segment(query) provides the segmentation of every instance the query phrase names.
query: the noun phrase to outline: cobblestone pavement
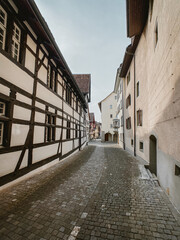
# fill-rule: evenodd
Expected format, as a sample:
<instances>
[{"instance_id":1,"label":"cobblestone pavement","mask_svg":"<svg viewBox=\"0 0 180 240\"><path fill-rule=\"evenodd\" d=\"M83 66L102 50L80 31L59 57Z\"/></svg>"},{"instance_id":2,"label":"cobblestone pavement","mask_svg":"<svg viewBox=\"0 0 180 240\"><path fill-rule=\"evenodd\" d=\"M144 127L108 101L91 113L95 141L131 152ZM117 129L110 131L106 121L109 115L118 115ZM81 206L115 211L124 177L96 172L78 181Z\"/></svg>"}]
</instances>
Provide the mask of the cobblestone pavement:
<instances>
[{"instance_id":1,"label":"cobblestone pavement","mask_svg":"<svg viewBox=\"0 0 180 240\"><path fill-rule=\"evenodd\" d=\"M108 239L123 240L129 239L156 240L165 239L180 240L180 226L171 211L170 205L160 187L157 187L146 175L142 164L121 149L117 145L96 143L91 144L82 151L72 156L64 164L60 163L34 176L0 192L0 240L13 239L54 240L58 239L79 240L104 240Z\"/></svg>"}]
</instances>

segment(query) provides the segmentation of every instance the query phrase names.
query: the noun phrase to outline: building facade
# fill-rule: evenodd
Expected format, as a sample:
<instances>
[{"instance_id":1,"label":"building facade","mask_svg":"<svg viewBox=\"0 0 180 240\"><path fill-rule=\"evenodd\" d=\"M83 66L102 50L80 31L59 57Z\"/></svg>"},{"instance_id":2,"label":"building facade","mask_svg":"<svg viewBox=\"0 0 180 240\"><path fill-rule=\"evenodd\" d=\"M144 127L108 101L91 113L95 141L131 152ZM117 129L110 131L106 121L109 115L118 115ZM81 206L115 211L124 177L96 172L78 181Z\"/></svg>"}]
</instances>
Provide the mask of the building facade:
<instances>
[{"instance_id":1,"label":"building facade","mask_svg":"<svg viewBox=\"0 0 180 240\"><path fill-rule=\"evenodd\" d=\"M165 1L161 0L156 1L150 0L143 1L127 0L127 34L131 39L131 43L126 49L121 69L120 76L123 80L124 118L124 123L125 127L124 138L125 149L132 153L132 154L149 162L149 168L153 174L157 176L160 184L164 189L178 210L180 210L180 114L180 106L179 102L180 96L180 28L180 2L177 0L170 1L170 0Z\"/></svg>"},{"instance_id":2,"label":"building facade","mask_svg":"<svg viewBox=\"0 0 180 240\"><path fill-rule=\"evenodd\" d=\"M47 25L33 0L24 0L8 1L2 0L0 3L0 185L4 184L37 168L52 161L58 161L84 146L86 142L86 123L87 103L57 45Z\"/></svg>"},{"instance_id":3,"label":"building facade","mask_svg":"<svg viewBox=\"0 0 180 240\"><path fill-rule=\"evenodd\" d=\"M124 145L124 117L123 110L124 112L123 103L123 80L124 79L120 78L120 74L121 66L117 69L117 72L115 82L114 91L117 95L117 99L116 116L113 121L113 125L114 129L116 129L118 136L118 143L123 149Z\"/></svg>"},{"instance_id":4,"label":"building facade","mask_svg":"<svg viewBox=\"0 0 180 240\"><path fill-rule=\"evenodd\" d=\"M106 141L111 142L117 142L118 140L118 136L116 131L114 131L113 124L113 119L116 118L117 97L116 93L113 92L110 94L104 99L100 102L98 103L101 113L102 126L101 131L101 138L102 142Z\"/></svg>"}]
</instances>

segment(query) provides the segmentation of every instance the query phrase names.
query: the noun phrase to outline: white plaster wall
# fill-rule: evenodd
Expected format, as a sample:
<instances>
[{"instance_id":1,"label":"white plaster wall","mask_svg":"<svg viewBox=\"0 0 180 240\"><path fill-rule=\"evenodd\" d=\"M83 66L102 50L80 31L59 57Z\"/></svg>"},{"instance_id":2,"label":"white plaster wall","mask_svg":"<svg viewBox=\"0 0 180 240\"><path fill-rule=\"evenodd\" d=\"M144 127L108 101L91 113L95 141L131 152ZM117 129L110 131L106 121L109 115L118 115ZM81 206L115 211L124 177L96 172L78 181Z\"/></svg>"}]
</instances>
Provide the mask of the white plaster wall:
<instances>
[{"instance_id":1,"label":"white plaster wall","mask_svg":"<svg viewBox=\"0 0 180 240\"><path fill-rule=\"evenodd\" d=\"M16 124L12 124L12 129L11 142L11 146L13 146L24 145L26 140L27 135L29 130L29 126L25 125Z\"/></svg>"},{"instance_id":2,"label":"white plaster wall","mask_svg":"<svg viewBox=\"0 0 180 240\"><path fill-rule=\"evenodd\" d=\"M1 54L0 55L0 76L6 80L7 80L11 83L17 86L30 93L32 93L33 89L33 81L34 81L32 77L31 77L25 72L17 66L12 62L7 59L9 58L7 58ZM7 67L8 65L8 71L6 71Z\"/></svg>"},{"instance_id":3,"label":"white plaster wall","mask_svg":"<svg viewBox=\"0 0 180 240\"><path fill-rule=\"evenodd\" d=\"M35 58L33 54L27 49L26 48L25 63L25 67L33 73L34 73L35 67Z\"/></svg>"},{"instance_id":4,"label":"white plaster wall","mask_svg":"<svg viewBox=\"0 0 180 240\"><path fill-rule=\"evenodd\" d=\"M10 92L10 89L7 87L1 84L0 85L0 89L1 93L5 94L5 95L9 96Z\"/></svg>"},{"instance_id":5,"label":"white plaster wall","mask_svg":"<svg viewBox=\"0 0 180 240\"><path fill-rule=\"evenodd\" d=\"M71 107L66 103L64 103L64 111L70 115L74 114L73 113L73 111Z\"/></svg>"},{"instance_id":6,"label":"white plaster wall","mask_svg":"<svg viewBox=\"0 0 180 240\"><path fill-rule=\"evenodd\" d=\"M58 144L57 142L57 144L53 144L51 145L45 146L38 148L33 149L33 163L35 163L47 158L52 156L56 154L57 154Z\"/></svg>"},{"instance_id":7,"label":"white plaster wall","mask_svg":"<svg viewBox=\"0 0 180 240\"><path fill-rule=\"evenodd\" d=\"M35 106L43 110L45 110L45 105L36 101L35 104Z\"/></svg>"},{"instance_id":8,"label":"white plaster wall","mask_svg":"<svg viewBox=\"0 0 180 240\"><path fill-rule=\"evenodd\" d=\"M110 128L110 124L113 124L113 120L116 116L116 103L117 105L115 98L116 94L115 93L111 93L111 95L110 95L105 99L101 102L101 111L102 127L102 131L106 132L104 133L111 132L109 133L114 134L113 128ZM110 114L114 115L112 116L114 117L110 118ZM110 105L112 105L112 109L110 109Z\"/></svg>"},{"instance_id":9,"label":"white plaster wall","mask_svg":"<svg viewBox=\"0 0 180 240\"><path fill-rule=\"evenodd\" d=\"M34 136L33 143L35 144L39 143L43 143L44 141L45 127L39 126L35 126L34 129Z\"/></svg>"},{"instance_id":10,"label":"white plaster wall","mask_svg":"<svg viewBox=\"0 0 180 240\"><path fill-rule=\"evenodd\" d=\"M67 142L63 142L62 149L62 155L66 154L67 153L73 149L73 141L69 141Z\"/></svg>"},{"instance_id":11,"label":"white plaster wall","mask_svg":"<svg viewBox=\"0 0 180 240\"><path fill-rule=\"evenodd\" d=\"M38 97L49 103L54 104L52 105L58 106L59 102L61 105L61 99L60 99L53 93L44 87L40 84L38 82L37 87L37 97Z\"/></svg>"},{"instance_id":12,"label":"white plaster wall","mask_svg":"<svg viewBox=\"0 0 180 240\"><path fill-rule=\"evenodd\" d=\"M41 113L36 111L35 114L35 122L41 123L45 123L45 114Z\"/></svg>"},{"instance_id":13,"label":"white plaster wall","mask_svg":"<svg viewBox=\"0 0 180 240\"><path fill-rule=\"evenodd\" d=\"M15 152L3 154L0 155L1 166L0 171L0 176L3 176L12 172L14 172L16 166L21 153L21 151L17 151L19 152Z\"/></svg>"},{"instance_id":14,"label":"white plaster wall","mask_svg":"<svg viewBox=\"0 0 180 240\"><path fill-rule=\"evenodd\" d=\"M56 140L60 140L61 132L61 128L56 128Z\"/></svg>"},{"instance_id":15,"label":"white plaster wall","mask_svg":"<svg viewBox=\"0 0 180 240\"><path fill-rule=\"evenodd\" d=\"M32 100L29 98L19 93L16 94L16 99L24 103L26 103L30 105L32 104Z\"/></svg>"},{"instance_id":16,"label":"white plaster wall","mask_svg":"<svg viewBox=\"0 0 180 240\"><path fill-rule=\"evenodd\" d=\"M47 83L47 69L42 65L38 72L38 78L44 82L46 85Z\"/></svg>"},{"instance_id":17,"label":"white plaster wall","mask_svg":"<svg viewBox=\"0 0 180 240\"><path fill-rule=\"evenodd\" d=\"M77 138L74 142L74 146L76 149L79 145L79 140Z\"/></svg>"},{"instance_id":18,"label":"white plaster wall","mask_svg":"<svg viewBox=\"0 0 180 240\"><path fill-rule=\"evenodd\" d=\"M27 34L27 45L31 48L34 53L36 53L36 49L37 45L36 44L31 37Z\"/></svg>"},{"instance_id":19,"label":"white plaster wall","mask_svg":"<svg viewBox=\"0 0 180 240\"><path fill-rule=\"evenodd\" d=\"M16 105L14 105L14 107L13 118L25 120L30 121L31 114L31 110L27 109L24 108Z\"/></svg>"}]
</instances>

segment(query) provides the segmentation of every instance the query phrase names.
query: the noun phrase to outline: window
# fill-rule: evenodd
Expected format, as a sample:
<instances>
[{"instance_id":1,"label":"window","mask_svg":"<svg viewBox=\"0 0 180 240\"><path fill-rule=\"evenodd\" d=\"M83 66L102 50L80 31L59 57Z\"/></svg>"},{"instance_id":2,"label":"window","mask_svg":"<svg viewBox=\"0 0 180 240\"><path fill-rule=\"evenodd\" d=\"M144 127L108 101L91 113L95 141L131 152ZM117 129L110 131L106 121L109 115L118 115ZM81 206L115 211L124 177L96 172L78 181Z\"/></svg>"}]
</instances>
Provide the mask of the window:
<instances>
[{"instance_id":1,"label":"window","mask_svg":"<svg viewBox=\"0 0 180 240\"><path fill-rule=\"evenodd\" d=\"M75 138L78 138L78 124L75 124Z\"/></svg>"},{"instance_id":2,"label":"window","mask_svg":"<svg viewBox=\"0 0 180 240\"><path fill-rule=\"evenodd\" d=\"M5 103L4 102L0 102L0 116L5 115Z\"/></svg>"},{"instance_id":3,"label":"window","mask_svg":"<svg viewBox=\"0 0 180 240\"><path fill-rule=\"evenodd\" d=\"M1 6L0 7L0 48L5 49L6 31L7 19L7 14Z\"/></svg>"},{"instance_id":4,"label":"window","mask_svg":"<svg viewBox=\"0 0 180 240\"><path fill-rule=\"evenodd\" d=\"M9 131L10 124L9 119L10 121L9 116L10 113L8 108L9 107L9 103L4 101L5 100L0 99L0 146L2 146L2 145L6 147L10 146L10 137L8 133Z\"/></svg>"},{"instance_id":5,"label":"window","mask_svg":"<svg viewBox=\"0 0 180 240\"><path fill-rule=\"evenodd\" d=\"M67 125L66 134L66 139L70 139L70 125L71 127L70 121L67 121Z\"/></svg>"},{"instance_id":6,"label":"window","mask_svg":"<svg viewBox=\"0 0 180 240\"><path fill-rule=\"evenodd\" d=\"M50 65L48 65L47 81L47 83L48 87L52 89L52 90L56 92L57 90L57 74L54 67Z\"/></svg>"},{"instance_id":7,"label":"window","mask_svg":"<svg viewBox=\"0 0 180 240\"><path fill-rule=\"evenodd\" d=\"M142 110L138 110L137 113L137 126L142 126Z\"/></svg>"},{"instance_id":8,"label":"window","mask_svg":"<svg viewBox=\"0 0 180 240\"><path fill-rule=\"evenodd\" d=\"M54 115L48 114L47 113L46 119L47 117L46 121L47 125L46 130L46 141L55 141L55 133L56 117Z\"/></svg>"},{"instance_id":9,"label":"window","mask_svg":"<svg viewBox=\"0 0 180 240\"><path fill-rule=\"evenodd\" d=\"M155 48L158 42L158 22L156 20L155 33Z\"/></svg>"},{"instance_id":10,"label":"window","mask_svg":"<svg viewBox=\"0 0 180 240\"><path fill-rule=\"evenodd\" d=\"M76 110L78 113L78 99L76 97Z\"/></svg>"},{"instance_id":11,"label":"window","mask_svg":"<svg viewBox=\"0 0 180 240\"><path fill-rule=\"evenodd\" d=\"M115 100L117 100L117 96L115 96Z\"/></svg>"},{"instance_id":12,"label":"window","mask_svg":"<svg viewBox=\"0 0 180 240\"><path fill-rule=\"evenodd\" d=\"M175 174L176 176L180 176L180 167L176 165L175 166Z\"/></svg>"},{"instance_id":13,"label":"window","mask_svg":"<svg viewBox=\"0 0 180 240\"><path fill-rule=\"evenodd\" d=\"M130 80L130 71L127 76L127 86L129 84Z\"/></svg>"},{"instance_id":14,"label":"window","mask_svg":"<svg viewBox=\"0 0 180 240\"><path fill-rule=\"evenodd\" d=\"M13 29L12 42L12 56L15 60L19 61L20 49L21 33L21 31L19 27L14 23Z\"/></svg>"},{"instance_id":15,"label":"window","mask_svg":"<svg viewBox=\"0 0 180 240\"><path fill-rule=\"evenodd\" d=\"M139 95L139 80L137 83L137 98Z\"/></svg>"},{"instance_id":16,"label":"window","mask_svg":"<svg viewBox=\"0 0 180 240\"><path fill-rule=\"evenodd\" d=\"M131 117L130 117L126 119L126 129L131 129Z\"/></svg>"},{"instance_id":17,"label":"window","mask_svg":"<svg viewBox=\"0 0 180 240\"><path fill-rule=\"evenodd\" d=\"M120 102L120 109L122 109L122 99Z\"/></svg>"},{"instance_id":18,"label":"window","mask_svg":"<svg viewBox=\"0 0 180 240\"><path fill-rule=\"evenodd\" d=\"M110 128L113 128L113 124L110 124Z\"/></svg>"},{"instance_id":19,"label":"window","mask_svg":"<svg viewBox=\"0 0 180 240\"><path fill-rule=\"evenodd\" d=\"M72 95L70 89L69 90L68 86L66 86L66 101L69 105L70 104L71 107L71 101Z\"/></svg>"},{"instance_id":20,"label":"window","mask_svg":"<svg viewBox=\"0 0 180 240\"><path fill-rule=\"evenodd\" d=\"M131 104L131 95L129 95L126 100L126 108L128 108Z\"/></svg>"},{"instance_id":21,"label":"window","mask_svg":"<svg viewBox=\"0 0 180 240\"><path fill-rule=\"evenodd\" d=\"M123 120L123 116L121 116L121 127L124 125Z\"/></svg>"},{"instance_id":22,"label":"window","mask_svg":"<svg viewBox=\"0 0 180 240\"><path fill-rule=\"evenodd\" d=\"M110 114L110 118L113 118L113 116L114 115Z\"/></svg>"},{"instance_id":23,"label":"window","mask_svg":"<svg viewBox=\"0 0 180 240\"><path fill-rule=\"evenodd\" d=\"M131 146L133 146L133 139L131 139Z\"/></svg>"},{"instance_id":24,"label":"window","mask_svg":"<svg viewBox=\"0 0 180 240\"><path fill-rule=\"evenodd\" d=\"M110 109L112 109L112 105L110 105Z\"/></svg>"},{"instance_id":25,"label":"window","mask_svg":"<svg viewBox=\"0 0 180 240\"><path fill-rule=\"evenodd\" d=\"M143 142L140 141L139 144L139 150L142 151L143 151Z\"/></svg>"}]
</instances>

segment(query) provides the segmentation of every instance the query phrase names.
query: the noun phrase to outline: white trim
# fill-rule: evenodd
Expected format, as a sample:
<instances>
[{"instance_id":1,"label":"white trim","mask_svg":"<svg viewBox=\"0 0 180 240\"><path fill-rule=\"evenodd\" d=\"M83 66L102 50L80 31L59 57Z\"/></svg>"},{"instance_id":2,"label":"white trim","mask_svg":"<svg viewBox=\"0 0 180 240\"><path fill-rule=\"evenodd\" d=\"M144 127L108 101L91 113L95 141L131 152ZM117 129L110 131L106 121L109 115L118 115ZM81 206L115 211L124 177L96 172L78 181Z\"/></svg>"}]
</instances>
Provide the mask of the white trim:
<instances>
[{"instance_id":1,"label":"white trim","mask_svg":"<svg viewBox=\"0 0 180 240\"><path fill-rule=\"evenodd\" d=\"M0 129L0 145L4 144L3 143L3 135L4 127L4 123L2 122L0 122L0 126L2 126L2 129Z\"/></svg>"},{"instance_id":2,"label":"white trim","mask_svg":"<svg viewBox=\"0 0 180 240\"><path fill-rule=\"evenodd\" d=\"M8 0L8 1L13 8L18 15L18 8L17 7L12 0Z\"/></svg>"},{"instance_id":3,"label":"white trim","mask_svg":"<svg viewBox=\"0 0 180 240\"><path fill-rule=\"evenodd\" d=\"M2 39L3 37L2 43L1 41L2 45L2 49L5 49L5 44L6 36L6 32L7 18L7 14L5 10L0 6L0 10L4 13L5 17L2 19L4 19L4 23L3 25L0 21L0 28L3 32Z\"/></svg>"},{"instance_id":4,"label":"white trim","mask_svg":"<svg viewBox=\"0 0 180 240\"><path fill-rule=\"evenodd\" d=\"M5 115L5 103L4 102L0 102L0 104L3 104L3 108L2 106L3 111L4 112L0 113L0 116ZM0 106L0 108L1 108L1 107Z\"/></svg>"}]
</instances>

